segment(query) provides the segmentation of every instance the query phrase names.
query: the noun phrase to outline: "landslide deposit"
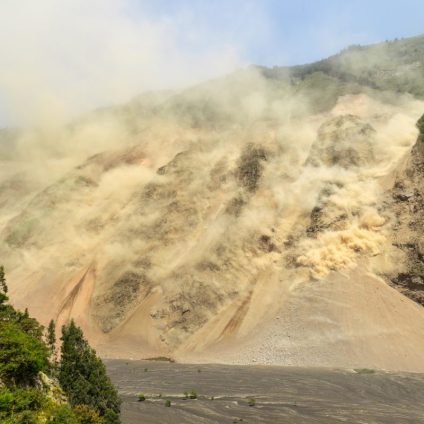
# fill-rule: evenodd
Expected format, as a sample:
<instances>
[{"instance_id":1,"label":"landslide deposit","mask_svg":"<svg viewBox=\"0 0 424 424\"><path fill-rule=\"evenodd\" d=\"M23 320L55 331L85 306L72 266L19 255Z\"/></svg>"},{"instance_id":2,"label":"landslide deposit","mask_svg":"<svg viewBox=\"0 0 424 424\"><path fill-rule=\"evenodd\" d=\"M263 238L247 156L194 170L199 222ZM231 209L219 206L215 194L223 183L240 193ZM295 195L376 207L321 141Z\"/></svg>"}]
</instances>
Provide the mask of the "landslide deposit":
<instances>
[{"instance_id":1,"label":"landslide deposit","mask_svg":"<svg viewBox=\"0 0 424 424\"><path fill-rule=\"evenodd\" d=\"M29 305L30 312L45 323L54 318L59 326L73 317L103 356L142 358L166 356L184 361L383 368L424 372L424 348L423 129L424 37L365 47L353 47L319 63L291 68L251 68L177 92L146 93L126 104L98 110L61 128L0 131L0 257L8 272L11 299L20 309Z\"/></svg>"}]
</instances>

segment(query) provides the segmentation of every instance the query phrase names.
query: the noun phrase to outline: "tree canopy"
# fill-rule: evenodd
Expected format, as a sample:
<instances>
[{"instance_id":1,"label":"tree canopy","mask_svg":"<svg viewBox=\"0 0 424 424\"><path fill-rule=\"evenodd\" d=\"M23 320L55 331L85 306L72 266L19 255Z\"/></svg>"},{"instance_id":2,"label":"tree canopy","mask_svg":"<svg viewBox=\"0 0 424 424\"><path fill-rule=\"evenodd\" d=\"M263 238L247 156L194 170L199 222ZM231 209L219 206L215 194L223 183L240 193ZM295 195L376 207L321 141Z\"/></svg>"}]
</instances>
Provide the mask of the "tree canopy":
<instances>
[{"instance_id":1,"label":"tree canopy","mask_svg":"<svg viewBox=\"0 0 424 424\"><path fill-rule=\"evenodd\" d=\"M72 320L69 324L62 327L61 363L59 369L59 380L62 387L67 395L72 406L87 405L93 408L103 418L106 423L119 423L120 401L117 392L108 376L104 365L100 358L97 357L95 350L91 348L83 335L82 331Z\"/></svg>"},{"instance_id":2,"label":"tree canopy","mask_svg":"<svg viewBox=\"0 0 424 424\"><path fill-rule=\"evenodd\" d=\"M105 366L85 339L81 329L72 321L62 329L62 356L58 365L56 350L55 322L51 320L45 335L43 326L35 319L30 317L28 311L20 312L8 303L7 288L4 268L0 266L0 422L6 424L30 424L34 423L63 424L119 424L120 401L117 392L106 373ZM55 380L59 369L59 383Z\"/></svg>"}]
</instances>

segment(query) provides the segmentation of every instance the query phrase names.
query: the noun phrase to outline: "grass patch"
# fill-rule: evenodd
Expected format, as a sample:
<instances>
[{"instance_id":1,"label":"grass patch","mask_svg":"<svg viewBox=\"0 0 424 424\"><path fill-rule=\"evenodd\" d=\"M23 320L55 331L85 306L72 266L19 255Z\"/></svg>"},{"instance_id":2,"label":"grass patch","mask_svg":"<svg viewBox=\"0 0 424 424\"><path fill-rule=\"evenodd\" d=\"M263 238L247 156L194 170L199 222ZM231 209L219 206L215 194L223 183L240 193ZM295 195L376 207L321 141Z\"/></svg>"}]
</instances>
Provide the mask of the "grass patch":
<instances>
[{"instance_id":1,"label":"grass patch","mask_svg":"<svg viewBox=\"0 0 424 424\"><path fill-rule=\"evenodd\" d=\"M163 356L160 356L156 357L146 358L143 360L150 361L159 361L164 362L175 363L175 360L172 358Z\"/></svg>"},{"instance_id":2,"label":"grass patch","mask_svg":"<svg viewBox=\"0 0 424 424\"><path fill-rule=\"evenodd\" d=\"M254 398L250 398L249 397L248 402L249 407L252 407L256 405L256 402Z\"/></svg>"},{"instance_id":3,"label":"grass patch","mask_svg":"<svg viewBox=\"0 0 424 424\"><path fill-rule=\"evenodd\" d=\"M374 369L362 368L360 369L354 369L354 371L358 374L374 374L376 371Z\"/></svg>"},{"instance_id":4,"label":"grass patch","mask_svg":"<svg viewBox=\"0 0 424 424\"><path fill-rule=\"evenodd\" d=\"M190 392L186 391L185 390L184 395L183 399L185 400L190 399L197 399L198 395L197 396L197 391L194 389L193 388Z\"/></svg>"}]
</instances>

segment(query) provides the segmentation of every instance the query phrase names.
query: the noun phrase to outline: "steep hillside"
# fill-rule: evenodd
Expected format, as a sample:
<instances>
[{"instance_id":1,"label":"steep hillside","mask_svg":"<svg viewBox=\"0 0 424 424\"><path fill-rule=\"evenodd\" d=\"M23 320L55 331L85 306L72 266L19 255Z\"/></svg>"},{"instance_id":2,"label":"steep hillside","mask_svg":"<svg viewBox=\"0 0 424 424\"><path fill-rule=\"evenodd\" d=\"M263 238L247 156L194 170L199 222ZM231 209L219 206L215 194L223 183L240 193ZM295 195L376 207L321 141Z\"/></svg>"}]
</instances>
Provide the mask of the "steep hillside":
<instances>
[{"instance_id":1,"label":"steep hillside","mask_svg":"<svg viewBox=\"0 0 424 424\"><path fill-rule=\"evenodd\" d=\"M354 45L349 47L338 54L315 63L289 68L275 67L271 70L264 70L270 78L285 78L287 74L294 78L302 80L316 73L320 73L344 83L355 83L378 90L393 91L401 93L407 92L419 98L424 98L424 90L423 86L424 78L424 35L367 46Z\"/></svg>"},{"instance_id":2,"label":"steep hillside","mask_svg":"<svg viewBox=\"0 0 424 424\"><path fill-rule=\"evenodd\" d=\"M178 92L149 93L121 106L99 110L64 128L7 133L7 147L1 155L0 198L0 254L10 274L11 297L18 306L28 306L43 323L55 318L59 326L73 317L103 355L126 357L175 356L180 359L308 365L369 366L413 370L422 369L422 349L407 349L424 343L424 309L388 286L379 276L396 283L399 279L393 236L396 225L411 226L406 206L420 197L399 204L391 200L397 196L388 193L405 162L418 135L416 124L424 109L419 93L404 87L411 75L404 70L393 76L402 87L394 94L392 85L375 85L363 80L361 70L351 70L356 78L347 78L333 71L355 53L367 54L377 59L375 49L389 50L402 71L402 49L422 61L422 38L351 50L309 67L286 69L252 68ZM406 189L394 189L408 192L420 177L412 177ZM323 63L332 63L330 71L323 67ZM377 65L387 66L384 57Z\"/></svg>"},{"instance_id":3,"label":"steep hillside","mask_svg":"<svg viewBox=\"0 0 424 424\"><path fill-rule=\"evenodd\" d=\"M404 294L424 306L424 137L423 118L417 123L420 130L419 137L411 152L405 165L401 167L400 171L396 176L394 187L390 192L384 206L393 218L392 234L393 256L398 258L396 269L385 275L389 282Z\"/></svg>"}]
</instances>

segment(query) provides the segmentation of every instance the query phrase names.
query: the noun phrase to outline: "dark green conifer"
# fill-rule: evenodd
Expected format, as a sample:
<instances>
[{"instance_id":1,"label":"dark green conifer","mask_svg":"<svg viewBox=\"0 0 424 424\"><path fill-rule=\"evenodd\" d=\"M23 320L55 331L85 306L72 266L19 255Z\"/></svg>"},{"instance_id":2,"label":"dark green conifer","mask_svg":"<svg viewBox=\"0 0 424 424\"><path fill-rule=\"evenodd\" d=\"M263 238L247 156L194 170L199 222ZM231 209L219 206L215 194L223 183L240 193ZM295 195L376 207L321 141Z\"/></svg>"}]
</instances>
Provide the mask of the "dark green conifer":
<instances>
[{"instance_id":1,"label":"dark green conifer","mask_svg":"<svg viewBox=\"0 0 424 424\"><path fill-rule=\"evenodd\" d=\"M55 349L56 341L55 327L55 323L52 319L49 323L47 331L47 342L52 351Z\"/></svg>"},{"instance_id":2,"label":"dark green conifer","mask_svg":"<svg viewBox=\"0 0 424 424\"><path fill-rule=\"evenodd\" d=\"M13 322L1 321L0 324L0 377L17 384L31 383L36 377L39 371L45 370L47 365L48 352L44 343L34 336L23 331L18 324Z\"/></svg>"},{"instance_id":3,"label":"dark green conifer","mask_svg":"<svg viewBox=\"0 0 424 424\"><path fill-rule=\"evenodd\" d=\"M55 375L57 371L57 359L56 342L55 323L52 319L49 323L47 330L45 339L49 350L50 362L50 367L51 373Z\"/></svg>"},{"instance_id":4,"label":"dark green conifer","mask_svg":"<svg viewBox=\"0 0 424 424\"><path fill-rule=\"evenodd\" d=\"M105 366L99 357L97 357L95 350L91 348L85 339L82 331L73 320L69 324L62 327L62 332L61 361L59 369L59 380L62 387L67 395L72 406L83 405L88 405L98 412L105 423L112 424L119 423L120 401L116 390L107 375Z\"/></svg>"},{"instance_id":5,"label":"dark green conifer","mask_svg":"<svg viewBox=\"0 0 424 424\"><path fill-rule=\"evenodd\" d=\"M3 305L8 299L7 295L8 289L5 276L4 267L2 266L0 266L0 305Z\"/></svg>"}]
</instances>

